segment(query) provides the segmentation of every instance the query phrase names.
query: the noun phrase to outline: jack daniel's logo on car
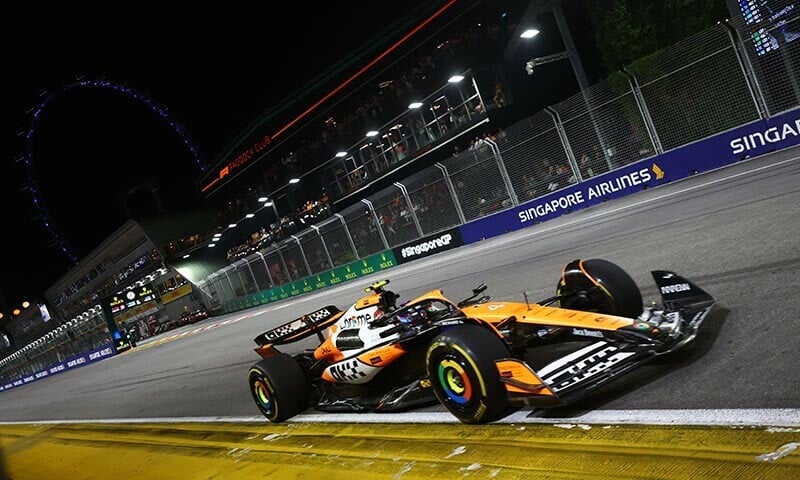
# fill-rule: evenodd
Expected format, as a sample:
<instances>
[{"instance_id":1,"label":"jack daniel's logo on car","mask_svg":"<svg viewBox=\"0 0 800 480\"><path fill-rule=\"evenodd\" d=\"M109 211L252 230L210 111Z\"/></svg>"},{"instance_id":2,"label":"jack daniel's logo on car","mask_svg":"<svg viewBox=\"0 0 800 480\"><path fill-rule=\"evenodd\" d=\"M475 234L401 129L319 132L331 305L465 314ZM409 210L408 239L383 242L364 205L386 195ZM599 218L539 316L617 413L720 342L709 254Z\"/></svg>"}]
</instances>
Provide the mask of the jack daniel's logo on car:
<instances>
[{"instance_id":1,"label":"jack daniel's logo on car","mask_svg":"<svg viewBox=\"0 0 800 480\"><path fill-rule=\"evenodd\" d=\"M573 335L582 336L592 337L603 338L603 333L599 331L590 330L586 329L574 328L572 330Z\"/></svg>"},{"instance_id":2,"label":"jack daniel's logo on car","mask_svg":"<svg viewBox=\"0 0 800 480\"><path fill-rule=\"evenodd\" d=\"M463 245L459 229L452 229L432 236L429 236L393 249L395 256L401 264L419 258L423 258L436 253L452 249Z\"/></svg>"}]
</instances>

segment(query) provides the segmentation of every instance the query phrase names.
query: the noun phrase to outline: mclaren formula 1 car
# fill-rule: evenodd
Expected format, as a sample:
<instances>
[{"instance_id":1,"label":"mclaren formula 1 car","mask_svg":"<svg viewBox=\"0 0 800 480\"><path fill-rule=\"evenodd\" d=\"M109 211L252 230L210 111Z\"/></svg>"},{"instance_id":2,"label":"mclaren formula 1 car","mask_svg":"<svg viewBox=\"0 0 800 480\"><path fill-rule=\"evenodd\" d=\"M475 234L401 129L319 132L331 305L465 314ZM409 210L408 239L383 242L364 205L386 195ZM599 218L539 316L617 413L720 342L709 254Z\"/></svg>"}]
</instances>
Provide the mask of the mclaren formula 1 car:
<instances>
[{"instance_id":1,"label":"mclaren formula 1 car","mask_svg":"<svg viewBox=\"0 0 800 480\"><path fill-rule=\"evenodd\" d=\"M555 296L535 303L490 300L484 285L477 286L470 297L457 303L447 299L439 289L398 305L398 295L387 289L388 279L367 287L367 294L344 311L329 305L255 337L262 360L249 369L249 386L257 407L270 421L280 422L312 407L322 411L354 412L402 410L438 401L464 423L489 423L519 406L550 407L574 402L650 359L676 350L692 341L715 302L710 295L685 278L667 270L651 272L661 294L662 304L645 307L638 286L624 270L607 260L573 260L562 269ZM278 351L275 347L294 342L317 334L320 345L292 356ZM539 355L554 350L556 354Z\"/></svg>"}]
</instances>

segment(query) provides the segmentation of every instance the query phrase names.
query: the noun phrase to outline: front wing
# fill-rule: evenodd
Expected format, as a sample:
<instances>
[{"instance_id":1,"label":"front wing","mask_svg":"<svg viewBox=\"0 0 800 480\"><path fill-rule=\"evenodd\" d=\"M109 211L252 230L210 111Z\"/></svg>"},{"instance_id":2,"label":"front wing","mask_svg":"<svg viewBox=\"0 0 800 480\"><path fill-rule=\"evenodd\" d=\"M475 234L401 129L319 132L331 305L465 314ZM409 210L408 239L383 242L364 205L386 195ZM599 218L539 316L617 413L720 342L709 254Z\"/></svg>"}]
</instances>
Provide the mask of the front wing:
<instances>
[{"instance_id":1,"label":"front wing","mask_svg":"<svg viewBox=\"0 0 800 480\"><path fill-rule=\"evenodd\" d=\"M508 358L496 361L500 376L500 380L505 386L510 399L530 406L549 407L568 404L645 362L655 355L634 346L617 346L605 341L598 341L554 361L535 372L526 362L518 359Z\"/></svg>"},{"instance_id":2,"label":"front wing","mask_svg":"<svg viewBox=\"0 0 800 480\"><path fill-rule=\"evenodd\" d=\"M703 322L714 306L714 301L709 295L681 277L676 277L687 285L681 295L674 295L659 282L665 275L670 282L675 276L672 272L653 272L661 290L664 303L668 307L657 324L647 324L645 314L632 325L616 331L603 331L599 340L561 357L534 371L528 363L518 359L500 359L495 362L510 399L529 405L545 407L568 404L657 356L672 352L686 345L695 339ZM662 330L659 335L652 335L658 329Z\"/></svg>"}]
</instances>

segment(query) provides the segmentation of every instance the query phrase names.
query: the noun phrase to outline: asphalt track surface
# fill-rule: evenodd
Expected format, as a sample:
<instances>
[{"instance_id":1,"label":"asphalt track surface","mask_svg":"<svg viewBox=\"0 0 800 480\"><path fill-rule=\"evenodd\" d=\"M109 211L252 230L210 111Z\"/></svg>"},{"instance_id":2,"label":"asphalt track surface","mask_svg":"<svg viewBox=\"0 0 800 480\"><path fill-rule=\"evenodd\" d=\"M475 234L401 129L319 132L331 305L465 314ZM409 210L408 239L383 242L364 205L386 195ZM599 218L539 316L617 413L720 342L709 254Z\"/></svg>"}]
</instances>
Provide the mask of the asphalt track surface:
<instances>
[{"instance_id":1,"label":"asphalt track surface","mask_svg":"<svg viewBox=\"0 0 800 480\"><path fill-rule=\"evenodd\" d=\"M494 299L521 300L524 289L532 300L552 295L562 264L576 258L603 258L616 262L634 276L647 302L659 298L649 273L651 269L671 269L693 280L716 298L719 308L709 317L696 344L688 350L646 366L587 401L552 412L523 412L532 415L571 415L593 410L796 408L800 405L799 331L800 292L800 150L787 150L633 195L525 229L303 297L216 318L165 335L173 340L144 348L0 394L0 421L74 420L182 417L237 417L258 415L246 385L247 368L257 360L252 339L268 328L330 303L343 307L356 299L367 285L381 276L391 278L391 286L405 300L439 286L455 301L467 296L472 286L485 281ZM286 350L290 353L316 345L310 338ZM226 321L231 322L196 333L196 328ZM420 410L423 414L443 410L437 405ZM414 421L414 412L393 415ZM193 332L178 338L175 333Z\"/></svg>"}]
</instances>

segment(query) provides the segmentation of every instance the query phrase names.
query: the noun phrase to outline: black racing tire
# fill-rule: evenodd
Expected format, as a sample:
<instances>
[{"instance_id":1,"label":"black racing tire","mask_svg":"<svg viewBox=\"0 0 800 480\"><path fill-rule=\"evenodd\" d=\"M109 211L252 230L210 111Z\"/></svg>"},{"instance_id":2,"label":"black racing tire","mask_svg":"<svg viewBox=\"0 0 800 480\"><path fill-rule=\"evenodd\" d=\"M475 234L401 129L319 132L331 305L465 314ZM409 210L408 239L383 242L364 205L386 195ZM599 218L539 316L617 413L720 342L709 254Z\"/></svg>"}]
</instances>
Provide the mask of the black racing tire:
<instances>
[{"instance_id":1,"label":"black racing tire","mask_svg":"<svg viewBox=\"0 0 800 480\"><path fill-rule=\"evenodd\" d=\"M509 403L506 389L500 381L500 376L494 360L511 357L508 347L499 337L487 328L477 325L462 325L451 328L434 338L427 352L426 363L427 374L436 397L445 408L461 421L468 424L475 424L491 422L505 415L509 410Z\"/></svg>"},{"instance_id":2,"label":"black racing tire","mask_svg":"<svg viewBox=\"0 0 800 480\"><path fill-rule=\"evenodd\" d=\"M577 291L585 291L590 284L595 284L601 288L595 288L587 295L582 295L561 300L559 306L572 309L589 311L632 318L638 317L643 312L643 302L640 290L634 281L626 271L617 265L609 261L601 259L589 259L582 262L584 274L574 269L570 270L571 266L578 265L579 260L568 264L566 272L559 281L557 288L557 296ZM587 279L589 283L583 282Z\"/></svg>"},{"instance_id":3,"label":"black racing tire","mask_svg":"<svg viewBox=\"0 0 800 480\"><path fill-rule=\"evenodd\" d=\"M270 422L281 422L302 412L309 407L310 395L310 386L305 373L297 361L289 355L282 353L262 360L252 366L249 371L248 380L249 388L257 407Z\"/></svg>"}]
</instances>

